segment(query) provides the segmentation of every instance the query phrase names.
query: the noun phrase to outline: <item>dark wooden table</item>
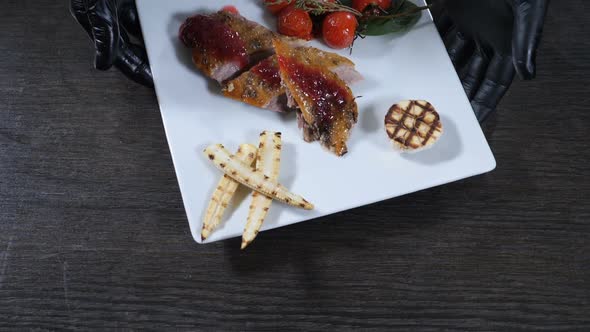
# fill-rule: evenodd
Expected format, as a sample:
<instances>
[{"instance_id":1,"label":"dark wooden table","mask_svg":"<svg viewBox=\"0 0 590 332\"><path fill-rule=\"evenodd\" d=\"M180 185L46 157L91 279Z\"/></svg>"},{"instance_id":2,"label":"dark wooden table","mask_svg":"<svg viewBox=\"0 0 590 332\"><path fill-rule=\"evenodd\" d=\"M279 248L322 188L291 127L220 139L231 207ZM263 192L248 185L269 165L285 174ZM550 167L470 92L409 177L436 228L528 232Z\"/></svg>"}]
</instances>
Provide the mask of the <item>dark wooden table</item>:
<instances>
[{"instance_id":1,"label":"dark wooden table","mask_svg":"<svg viewBox=\"0 0 590 332\"><path fill-rule=\"evenodd\" d=\"M3 0L0 6L0 330L121 329L260 330L264 329L489 330L590 331L590 73L589 5L583 0L553 2L538 60L539 76L532 82L515 82L486 131L499 167L492 173L313 221L263 233L246 252L240 252L238 239L200 246L191 239L154 92L132 84L115 71L105 73L92 70L92 48L84 32L70 19L66 1Z\"/></svg>"}]
</instances>

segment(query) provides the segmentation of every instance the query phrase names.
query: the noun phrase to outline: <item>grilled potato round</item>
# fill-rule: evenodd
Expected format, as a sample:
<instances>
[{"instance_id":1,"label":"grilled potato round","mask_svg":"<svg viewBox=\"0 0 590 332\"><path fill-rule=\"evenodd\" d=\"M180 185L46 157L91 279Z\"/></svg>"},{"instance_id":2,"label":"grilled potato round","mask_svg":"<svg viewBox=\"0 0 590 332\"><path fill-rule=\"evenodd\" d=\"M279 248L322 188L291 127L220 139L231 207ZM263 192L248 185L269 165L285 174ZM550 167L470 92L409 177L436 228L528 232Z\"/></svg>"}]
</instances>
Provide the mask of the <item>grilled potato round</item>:
<instances>
[{"instance_id":1,"label":"grilled potato round","mask_svg":"<svg viewBox=\"0 0 590 332\"><path fill-rule=\"evenodd\" d=\"M403 152L414 152L431 147L442 135L443 129L439 114L429 102L420 100L407 100L394 105L389 110L385 117L385 128L387 133L393 144L394 148Z\"/></svg>"}]
</instances>

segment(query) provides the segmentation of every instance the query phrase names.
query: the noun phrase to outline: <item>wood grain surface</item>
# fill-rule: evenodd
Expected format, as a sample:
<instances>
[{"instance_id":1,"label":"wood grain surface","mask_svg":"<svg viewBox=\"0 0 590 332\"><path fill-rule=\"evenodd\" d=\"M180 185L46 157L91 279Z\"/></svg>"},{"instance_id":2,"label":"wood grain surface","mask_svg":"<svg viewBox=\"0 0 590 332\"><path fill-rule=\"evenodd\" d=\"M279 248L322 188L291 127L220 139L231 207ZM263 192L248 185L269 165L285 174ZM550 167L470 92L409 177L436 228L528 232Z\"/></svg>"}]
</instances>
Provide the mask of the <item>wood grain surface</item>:
<instances>
[{"instance_id":1,"label":"wood grain surface","mask_svg":"<svg viewBox=\"0 0 590 332\"><path fill-rule=\"evenodd\" d=\"M198 246L191 238L154 93L134 84L115 71L99 72L92 69L92 48L87 37L69 16L66 0L3 0L0 4L0 330L349 330L590 331L590 320L590 42L588 4L582 0L552 2L538 59L538 78L530 82L516 81L485 130L498 162L497 171L482 176L312 221L263 233L247 251L241 253L239 239Z\"/></svg>"}]
</instances>

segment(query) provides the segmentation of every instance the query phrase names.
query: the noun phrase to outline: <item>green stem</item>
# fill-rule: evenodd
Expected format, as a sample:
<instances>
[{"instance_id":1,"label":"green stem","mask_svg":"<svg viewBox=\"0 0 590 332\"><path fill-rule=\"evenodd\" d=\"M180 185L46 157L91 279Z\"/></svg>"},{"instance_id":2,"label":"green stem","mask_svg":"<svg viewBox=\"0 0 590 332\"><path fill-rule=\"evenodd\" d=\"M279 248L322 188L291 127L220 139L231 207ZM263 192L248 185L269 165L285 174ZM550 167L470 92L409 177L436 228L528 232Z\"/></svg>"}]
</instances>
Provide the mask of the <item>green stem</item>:
<instances>
[{"instance_id":1,"label":"green stem","mask_svg":"<svg viewBox=\"0 0 590 332\"><path fill-rule=\"evenodd\" d=\"M431 8L431 5L426 5L428 6L424 6L418 7L410 11L406 12L389 15L370 16L367 18L372 19L389 19L402 17L409 16L413 15L423 10L425 10Z\"/></svg>"}]
</instances>

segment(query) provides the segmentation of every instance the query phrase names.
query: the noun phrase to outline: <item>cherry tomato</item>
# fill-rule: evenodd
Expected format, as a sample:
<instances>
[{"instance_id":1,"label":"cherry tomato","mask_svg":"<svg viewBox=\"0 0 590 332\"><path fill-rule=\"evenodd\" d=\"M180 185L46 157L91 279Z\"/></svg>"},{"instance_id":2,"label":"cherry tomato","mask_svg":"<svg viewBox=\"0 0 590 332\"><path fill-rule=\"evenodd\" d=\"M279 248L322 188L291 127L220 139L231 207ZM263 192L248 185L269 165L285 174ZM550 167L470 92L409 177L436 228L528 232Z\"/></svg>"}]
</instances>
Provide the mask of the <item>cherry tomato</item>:
<instances>
[{"instance_id":1,"label":"cherry tomato","mask_svg":"<svg viewBox=\"0 0 590 332\"><path fill-rule=\"evenodd\" d=\"M366 8L370 5L374 5L379 7L384 10L388 10L391 6L392 2L391 0L353 0L353 2L352 7L358 11L362 13L364 12Z\"/></svg>"},{"instance_id":2,"label":"cherry tomato","mask_svg":"<svg viewBox=\"0 0 590 332\"><path fill-rule=\"evenodd\" d=\"M276 15L282 11L285 8L290 5L290 4L293 0L284 1L284 3L272 5L269 4L278 1L276 0L264 0L265 4L269 10L272 14Z\"/></svg>"},{"instance_id":3,"label":"cherry tomato","mask_svg":"<svg viewBox=\"0 0 590 332\"><path fill-rule=\"evenodd\" d=\"M281 34L293 37L297 37L302 39L309 40L312 38L312 34L313 24L309 13L303 10L296 8L293 4L280 12L278 18L278 30Z\"/></svg>"},{"instance_id":4,"label":"cherry tomato","mask_svg":"<svg viewBox=\"0 0 590 332\"><path fill-rule=\"evenodd\" d=\"M346 12L335 12L327 15L323 22L322 32L324 40L328 46L336 49L340 49L350 47L353 43L358 25L357 19L353 14Z\"/></svg>"},{"instance_id":5,"label":"cherry tomato","mask_svg":"<svg viewBox=\"0 0 590 332\"><path fill-rule=\"evenodd\" d=\"M239 15L239 13L238 9L234 6L228 5L229 6L225 6L220 10L223 11L228 12L237 15Z\"/></svg>"}]
</instances>

